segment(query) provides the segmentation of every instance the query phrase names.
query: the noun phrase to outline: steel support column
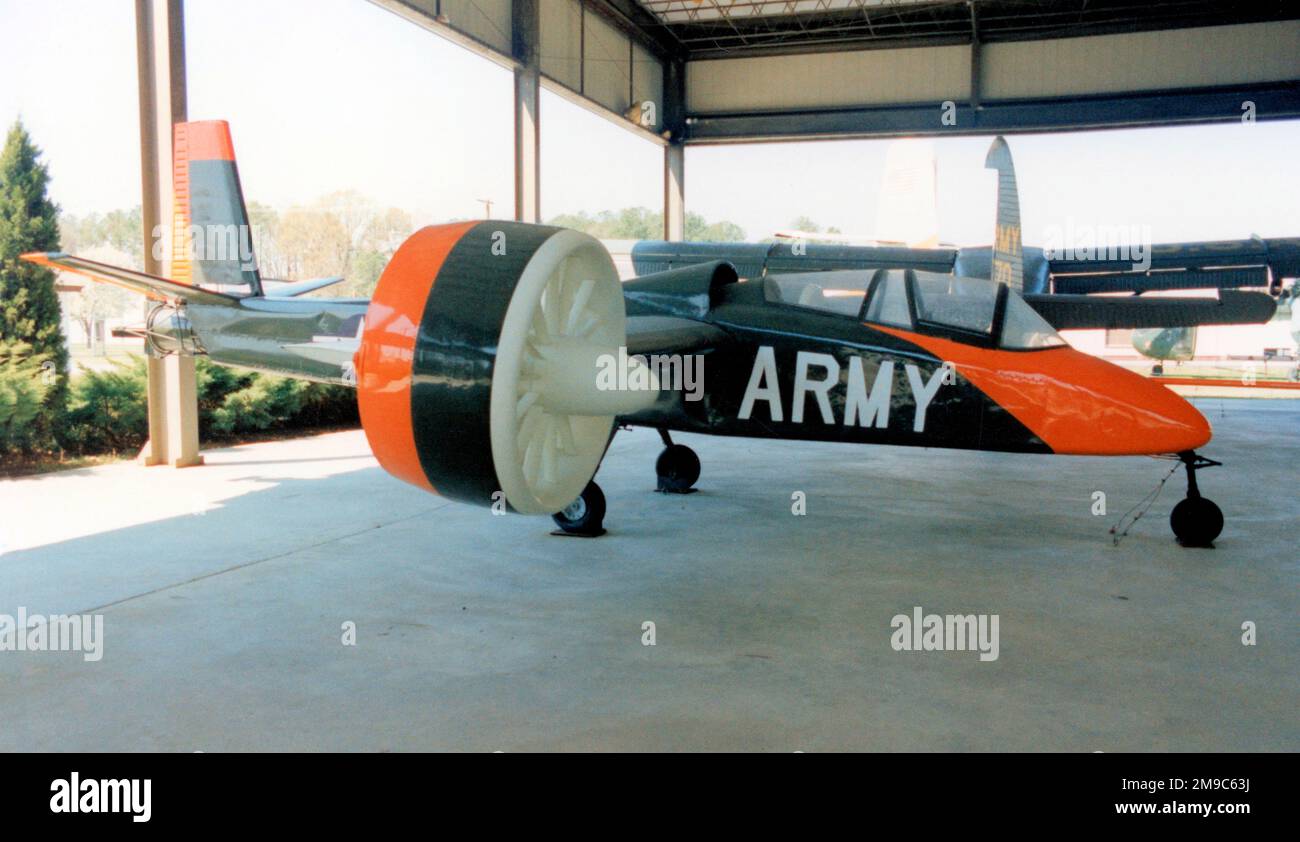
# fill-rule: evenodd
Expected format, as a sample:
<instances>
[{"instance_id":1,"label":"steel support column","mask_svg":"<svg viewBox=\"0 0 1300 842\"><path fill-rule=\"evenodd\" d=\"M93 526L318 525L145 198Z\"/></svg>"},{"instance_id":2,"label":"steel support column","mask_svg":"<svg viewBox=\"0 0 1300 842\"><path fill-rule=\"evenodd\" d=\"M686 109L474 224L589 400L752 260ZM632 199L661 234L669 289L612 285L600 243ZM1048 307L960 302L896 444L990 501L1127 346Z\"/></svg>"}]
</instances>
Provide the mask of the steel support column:
<instances>
[{"instance_id":1,"label":"steel support column","mask_svg":"<svg viewBox=\"0 0 1300 842\"><path fill-rule=\"evenodd\" d=\"M970 108L978 112L981 106L982 76L982 47L980 38L976 5L974 0L970 0L971 32L970 94L969 99Z\"/></svg>"},{"instance_id":2,"label":"steel support column","mask_svg":"<svg viewBox=\"0 0 1300 842\"><path fill-rule=\"evenodd\" d=\"M663 136L669 141L664 150L664 198L663 203L664 239L670 241L685 241L685 226L684 141L686 134L685 80L685 64L680 61L669 61L664 64L663 102L661 107L664 129Z\"/></svg>"},{"instance_id":3,"label":"steel support column","mask_svg":"<svg viewBox=\"0 0 1300 842\"><path fill-rule=\"evenodd\" d=\"M512 51L518 65L514 71L514 105L515 217L517 221L535 223L540 221L540 113L539 109L540 87L540 18L537 0L513 0Z\"/></svg>"},{"instance_id":4,"label":"steel support column","mask_svg":"<svg viewBox=\"0 0 1300 842\"><path fill-rule=\"evenodd\" d=\"M136 20L142 187L142 208L145 272L169 277L172 254L172 145L173 123L186 121L186 84L182 0L135 0ZM147 354L149 440L140 456L144 464L183 467L200 464L195 357L179 355L158 356ZM161 260L156 258L153 247L156 238L162 238Z\"/></svg>"},{"instance_id":5,"label":"steel support column","mask_svg":"<svg viewBox=\"0 0 1300 842\"><path fill-rule=\"evenodd\" d=\"M664 147L664 238L669 241L685 241L684 159L685 145L674 142Z\"/></svg>"}]
</instances>

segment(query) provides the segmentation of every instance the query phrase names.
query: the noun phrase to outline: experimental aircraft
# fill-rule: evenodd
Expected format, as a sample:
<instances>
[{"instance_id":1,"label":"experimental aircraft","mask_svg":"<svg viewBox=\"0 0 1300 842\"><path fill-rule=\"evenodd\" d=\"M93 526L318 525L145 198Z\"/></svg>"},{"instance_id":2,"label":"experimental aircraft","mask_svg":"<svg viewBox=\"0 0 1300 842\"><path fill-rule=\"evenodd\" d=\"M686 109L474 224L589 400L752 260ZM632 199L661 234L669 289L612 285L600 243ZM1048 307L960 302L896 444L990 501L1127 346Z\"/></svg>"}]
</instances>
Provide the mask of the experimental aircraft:
<instances>
[{"instance_id":1,"label":"experimental aircraft","mask_svg":"<svg viewBox=\"0 0 1300 842\"><path fill-rule=\"evenodd\" d=\"M394 253L369 300L301 297L338 279L265 289L250 250L232 242L248 225L229 128L222 120L177 124L174 139L177 249L169 279L59 253L29 253L23 259L137 290L157 302L142 332L152 354L205 354L218 363L356 387L363 430L381 467L406 482L456 500L552 517L566 535L602 535L606 498L593 480L612 436L623 425L658 429L666 446L655 464L660 491L687 492L700 477L699 457L670 438L673 431L752 437L974 449L1012 453L1171 456L1187 469L1188 494L1171 513L1172 530L1184 546L1210 546L1223 527L1221 510L1197 491L1196 470L1217 463L1196 453L1211 440L1210 424L1195 408L1161 384L1070 348L1055 327L1117 322L1136 327L1271 317L1275 303L1263 294L1152 302L1020 294L1023 257L1009 151L998 137L987 162L1000 171L998 226L989 279L898 266L768 274L743 280L732 261L716 259L620 282L607 249L589 235L556 227L491 220L428 226L412 234ZM682 388L687 366L704 366L702 387Z\"/></svg>"}]
</instances>

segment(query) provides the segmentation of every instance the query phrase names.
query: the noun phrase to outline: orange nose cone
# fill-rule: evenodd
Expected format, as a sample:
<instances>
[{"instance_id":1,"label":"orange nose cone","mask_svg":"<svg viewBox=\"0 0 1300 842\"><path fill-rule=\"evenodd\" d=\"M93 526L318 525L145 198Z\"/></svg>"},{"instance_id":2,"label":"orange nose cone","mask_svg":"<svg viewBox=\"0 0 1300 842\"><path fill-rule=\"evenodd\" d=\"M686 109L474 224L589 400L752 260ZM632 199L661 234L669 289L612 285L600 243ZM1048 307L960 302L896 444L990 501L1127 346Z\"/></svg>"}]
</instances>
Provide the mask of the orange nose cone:
<instances>
[{"instance_id":1,"label":"orange nose cone","mask_svg":"<svg viewBox=\"0 0 1300 842\"><path fill-rule=\"evenodd\" d=\"M1058 349L1059 357L1046 369L1051 371L1057 392L1055 406L1034 428L1056 453L1088 455L1151 455L1175 453L1200 447L1211 439L1209 423L1191 404L1167 388L1139 374L1073 349Z\"/></svg>"},{"instance_id":2,"label":"orange nose cone","mask_svg":"<svg viewBox=\"0 0 1300 842\"><path fill-rule=\"evenodd\" d=\"M1057 348L1033 353L996 352L989 368L959 364L957 368L1058 454L1085 455L1153 455L1174 453L1199 448L1211 439L1211 430L1205 418L1189 403L1169 389L1138 374L1071 348Z\"/></svg>"},{"instance_id":3,"label":"orange nose cone","mask_svg":"<svg viewBox=\"0 0 1300 842\"><path fill-rule=\"evenodd\" d=\"M975 372L959 366L987 394L1013 414L1056 453L1078 455L1151 455L1175 453L1200 447L1212 438L1208 422L1193 406L1167 388L1136 373L1069 347L1028 353L1000 352L995 371Z\"/></svg>"},{"instance_id":4,"label":"orange nose cone","mask_svg":"<svg viewBox=\"0 0 1300 842\"><path fill-rule=\"evenodd\" d=\"M1212 436L1212 430L1206 418L1186 400L1166 387L1132 372L1125 371L1130 385L1116 400L1127 405L1127 413L1130 417L1127 433L1116 431L1116 453L1149 454L1165 454L1197 449L1209 442Z\"/></svg>"}]
</instances>

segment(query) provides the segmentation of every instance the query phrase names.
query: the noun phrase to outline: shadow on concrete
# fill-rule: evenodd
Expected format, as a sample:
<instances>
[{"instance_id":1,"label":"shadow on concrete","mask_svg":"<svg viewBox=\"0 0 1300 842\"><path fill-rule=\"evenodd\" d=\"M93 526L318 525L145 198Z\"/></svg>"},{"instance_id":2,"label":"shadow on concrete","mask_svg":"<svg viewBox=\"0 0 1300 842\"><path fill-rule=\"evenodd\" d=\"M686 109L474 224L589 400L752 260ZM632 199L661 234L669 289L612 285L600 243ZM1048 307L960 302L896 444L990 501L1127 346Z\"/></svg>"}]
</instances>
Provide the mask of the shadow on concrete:
<instances>
[{"instance_id":1,"label":"shadow on concrete","mask_svg":"<svg viewBox=\"0 0 1300 842\"><path fill-rule=\"evenodd\" d=\"M217 501L203 501L204 511L0 554L0 613L11 613L21 604L31 613L50 614L80 612L289 553L382 526L438 508L446 502L405 486L374 467L313 479L261 476L239 477L239 482L266 483L270 486Z\"/></svg>"}]
</instances>

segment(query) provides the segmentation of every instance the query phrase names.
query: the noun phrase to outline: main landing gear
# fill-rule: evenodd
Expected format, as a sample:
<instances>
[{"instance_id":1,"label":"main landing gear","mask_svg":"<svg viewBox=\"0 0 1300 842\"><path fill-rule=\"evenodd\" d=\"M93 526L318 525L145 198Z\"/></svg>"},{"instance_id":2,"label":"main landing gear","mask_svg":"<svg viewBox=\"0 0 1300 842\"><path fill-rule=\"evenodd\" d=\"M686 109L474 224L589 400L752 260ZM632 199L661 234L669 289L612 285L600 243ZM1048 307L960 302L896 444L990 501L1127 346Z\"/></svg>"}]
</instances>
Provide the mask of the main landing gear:
<instances>
[{"instance_id":1,"label":"main landing gear","mask_svg":"<svg viewBox=\"0 0 1300 842\"><path fill-rule=\"evenodd\" d=\"M595 481L590 481L579 497L560 512L553 514L553 520L560 530L556 533L581 537L597 537L604 534L603 521L606 511L606 501L602 491Z\"/></svg>"},{"instance_id":2,"label":"main landing gear","mask_svg":"<svg viewBox=\"0 0 1300 842\"><path fill-rule=\"evenodd\" d=\"M695 491L694 486L701 472L701 463L694 451L688 447L673 443L667 431L660 429L660 435L666 446L656 461L657 491L664 493L686 494ZM603 492L595 482L591 481L576 500L559 512L551 515L558 530L551 534L582 537L597 537L604 534L603 521L606 511L606 502Z\"/></svg>"},{"instance_id":3,"label":"main landing gear","mask_svg":"<svg viewBox=\"0 0 1300 842\"><path fill-rule=\"evenodd\" d=\"M664 493L686 494L694 491L694 485L700 476L701 466L699 458L691 448L673 443L667 430L660 429L659 433L665 445L664 449L656 460L657 491Z\"/></svg>"},{"instance_id":4,"label":"main landing gear","mask_svg":"<svg viewBox=\"0 0 1300 842\"><path fill-rule=\"evenodd\" d=\"M1200 495L1195 473L1198 468L1218 466L1223 464L1190 451L1186 451L1178 455L1186 469L1188 484L1187 497L1175 506L1170 517L1171 527L1181 545L1187 547L1211 548L1222 530L1224 523L1223 514L1216 504Z\"/></svg>"}]
</instances>

